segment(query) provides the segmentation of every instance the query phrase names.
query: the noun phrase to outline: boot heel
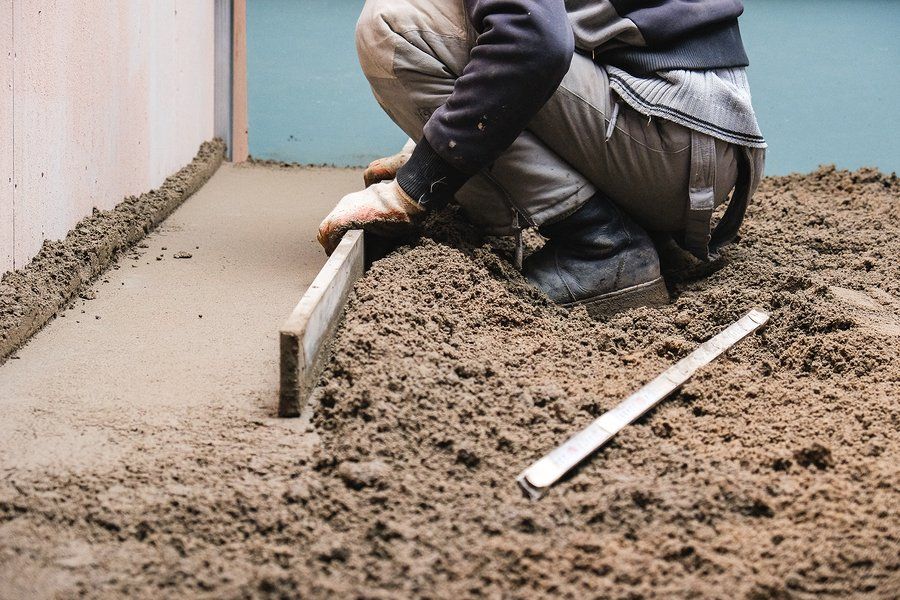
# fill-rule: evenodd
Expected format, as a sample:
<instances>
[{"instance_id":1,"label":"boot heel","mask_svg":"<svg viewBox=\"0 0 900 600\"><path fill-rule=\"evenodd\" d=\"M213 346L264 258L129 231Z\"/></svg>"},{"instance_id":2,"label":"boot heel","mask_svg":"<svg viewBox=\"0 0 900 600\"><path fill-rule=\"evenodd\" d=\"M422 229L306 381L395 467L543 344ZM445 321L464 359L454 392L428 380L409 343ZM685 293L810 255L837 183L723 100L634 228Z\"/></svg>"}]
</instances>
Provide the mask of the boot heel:
<instances>
[{"instance_id":1,"label":"boot heel","mask_svg":"<svg viewBox=\"0 0 900 600\"><path fill-rule=\"evenodd\" d=\"M669 302L669 295L663 278L659 277L651 281L599 296L564 305L570 307L581 305L585 306L590 316L595 319L605 318L628 309L643 306L663 306Z\"/></svg>"}]
</instances>

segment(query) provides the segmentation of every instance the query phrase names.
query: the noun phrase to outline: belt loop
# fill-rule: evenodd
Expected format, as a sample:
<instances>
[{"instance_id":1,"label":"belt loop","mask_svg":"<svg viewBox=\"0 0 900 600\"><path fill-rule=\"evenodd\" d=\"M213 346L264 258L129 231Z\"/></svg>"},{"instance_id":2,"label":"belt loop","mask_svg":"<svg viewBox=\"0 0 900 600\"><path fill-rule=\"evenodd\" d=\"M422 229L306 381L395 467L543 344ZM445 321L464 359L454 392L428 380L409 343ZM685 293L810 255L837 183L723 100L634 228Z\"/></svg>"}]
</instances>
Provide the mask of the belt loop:
<instances>
[{"instance_id":1,"label":"belt loop","mask_svg":"<svg viewBox=\"0 0 900 600\"><path fill-rule=\"evenodd\" d=\"M614 105L605 136L605 141L609 141L614 133L614 129L616 124L620 109L620 101L616 101Z\"/></svg>"},{"instance_id":2,"label":"belt loop","mask_svg":"<svg viewBox=\"0 0 900 600\"><path fill-rule=\"evenodd\" d=\"M716 159L715 140L709 135L691 130L691 150L689 190L689 207L685 227L684 237L686 249L699 259L705 261L710 260L709 245L711 233L711 219L715 204Z\"/></svg>"}]
</instances>

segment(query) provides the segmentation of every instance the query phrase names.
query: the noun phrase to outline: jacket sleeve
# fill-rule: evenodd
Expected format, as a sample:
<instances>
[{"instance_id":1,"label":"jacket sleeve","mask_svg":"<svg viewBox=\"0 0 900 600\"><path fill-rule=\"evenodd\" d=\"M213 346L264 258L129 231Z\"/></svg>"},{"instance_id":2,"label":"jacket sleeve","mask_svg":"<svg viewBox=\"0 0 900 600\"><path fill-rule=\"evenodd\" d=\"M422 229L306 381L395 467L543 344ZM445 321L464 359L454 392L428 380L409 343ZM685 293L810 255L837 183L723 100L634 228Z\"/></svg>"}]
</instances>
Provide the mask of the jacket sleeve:
<instances>
[{"instance_id":1,"label":"jacket sleeve","mask_svg":"<svg viewBox=\"0 0 900 600\"><path fill-rule=\"evenodd\" d=\"M473 175L496 159L524 130L529 122L556 90L568 70L574 51L574 35L568 20L564 0L465 0L468 16L477 36L467 64L444 105L436 111L425 125L424 134L409 161L398 172L397 181L405 191L424 206L443 205Z\"/></svg>"}]
</instances>

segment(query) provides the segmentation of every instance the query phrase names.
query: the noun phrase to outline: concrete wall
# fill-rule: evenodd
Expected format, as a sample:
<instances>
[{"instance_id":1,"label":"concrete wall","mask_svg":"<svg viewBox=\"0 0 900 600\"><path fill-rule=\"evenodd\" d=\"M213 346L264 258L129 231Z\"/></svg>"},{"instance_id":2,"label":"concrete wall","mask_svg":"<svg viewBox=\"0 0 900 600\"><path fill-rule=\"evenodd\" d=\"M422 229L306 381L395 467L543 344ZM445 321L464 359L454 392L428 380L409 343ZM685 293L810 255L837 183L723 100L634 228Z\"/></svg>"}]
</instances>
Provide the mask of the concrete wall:
<instances>
[{"instance_id":1,"label":"concrete wall","mask_svg":"<svg viewBox=\"0 0 900 600\"><path fill-rule=\"evenodd\" d=\"M58 239L95 207L108 210L127 196L149 191L192 159L200 143L213 137L214 69L214 0L0 0L0 225L0 272L24 266L38 252L44 239Z\"/></svg>"},{"instance_id":2,"label":"concrete wall","mask_svg":"<svg viewBox=\"0 0 900 600\"><path fill-rule=\"evenodd\" d=\"M14 68L13 45L13 13L11 0L0 0L0 273L12 268L14 240L13 179L13 72Z\"/></svg>"}]
</instances>

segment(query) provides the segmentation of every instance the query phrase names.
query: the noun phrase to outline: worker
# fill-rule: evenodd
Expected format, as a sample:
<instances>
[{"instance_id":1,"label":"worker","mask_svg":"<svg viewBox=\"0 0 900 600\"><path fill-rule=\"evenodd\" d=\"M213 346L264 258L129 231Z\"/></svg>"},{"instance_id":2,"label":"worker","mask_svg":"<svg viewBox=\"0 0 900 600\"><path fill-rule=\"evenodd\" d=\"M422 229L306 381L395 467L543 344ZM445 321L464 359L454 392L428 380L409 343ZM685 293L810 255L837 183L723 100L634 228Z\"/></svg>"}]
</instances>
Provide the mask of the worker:
<instances>
[{"instance_id":1,"label":"worker","mask_svg":"<svg viewBox=\"0 0 900 600\"><path fill-rule=\"evenodd\" d=\"M347 229L360 228L384 235L402 235L426 214L455 200L469 219L490 235L520 235L523 228L536 227L547 242L523 262L523 277L554 301L566 306L583 305L596 317L627 308L669 301L656 247L648 232L672 240L702 261L710 261L737 233L749 201L762 177L766 144L754 115L745 68L748 63L737 22L744 8L738 0L367 0L357 26L356 39L360 63L379 104L412 141L399 154L370 164L365 174L367 189L345 196L319 227L319 240L330 255ZM712 225L714 208L728 202L723 215Z\"/></svg>"}]
</instances>

